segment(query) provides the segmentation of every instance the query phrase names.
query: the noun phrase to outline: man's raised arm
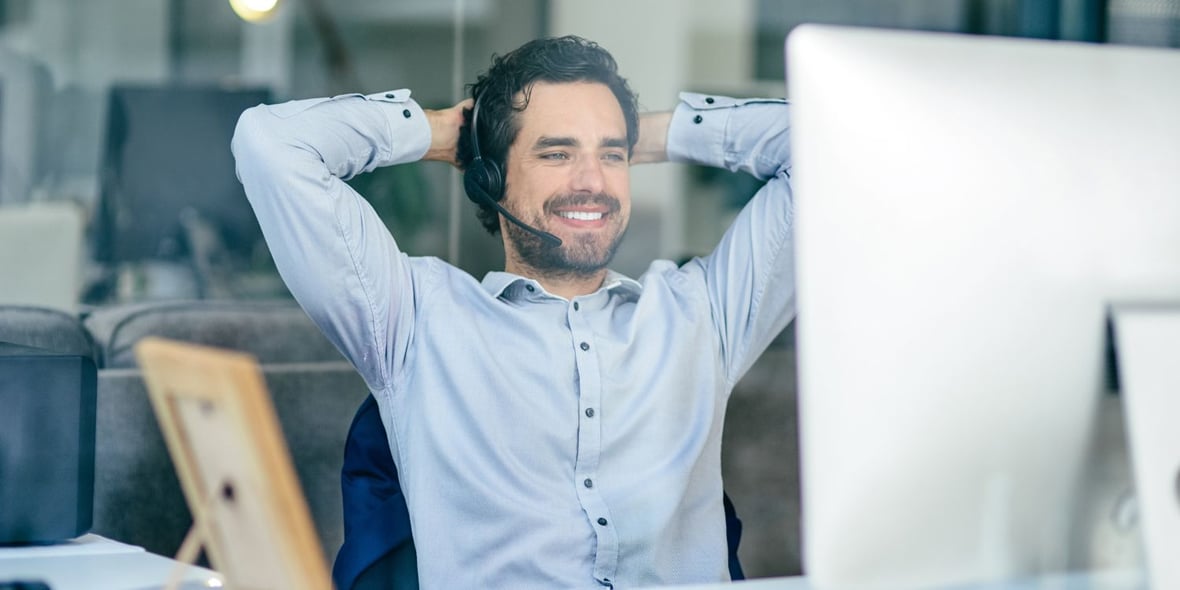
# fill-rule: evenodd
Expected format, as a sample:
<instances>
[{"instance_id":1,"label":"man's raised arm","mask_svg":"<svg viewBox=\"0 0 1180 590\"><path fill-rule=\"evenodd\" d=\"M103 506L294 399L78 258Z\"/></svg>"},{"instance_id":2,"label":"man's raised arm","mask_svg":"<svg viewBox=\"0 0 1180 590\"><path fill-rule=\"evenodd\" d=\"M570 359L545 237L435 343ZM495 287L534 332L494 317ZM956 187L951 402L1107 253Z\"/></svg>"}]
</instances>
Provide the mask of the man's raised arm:
<instances>
[{"instance_id":1,"label":"man's raised arm","mask_svg":"<svg viewBox=\"0 0 1180 590\"><path fill-rule=\"evenodd\" d=\"M789 107L786 101L771 99L734 99L726 97L684 93L667 130L668 160L708 165L748 173L766 182L731 225L714 251L696 264L703 270L726 368L731 385L737 381L795 315L795 301L793 239L793 195L790 182L791 161Z\"/></svg>"},{"instance_id":2,"label":"man's raised arm","mask_svg":"<svg viewBox=\"0 0 1180 590\"><path fill-rule=\"evenodd\" d=\"M385 387L400 351L413 328L414 276L408 260L371 206L343 181L386 165L412 162L426 157L453 161L453 144L458 131L447 131L454 109L428 114L411 99L408 89L368 95L349 95L326 99L309 99L251 108L241 116L232 143L238 174L284 282L312 319L354 364L372 389Z\"/></svg>"}]
</instances>

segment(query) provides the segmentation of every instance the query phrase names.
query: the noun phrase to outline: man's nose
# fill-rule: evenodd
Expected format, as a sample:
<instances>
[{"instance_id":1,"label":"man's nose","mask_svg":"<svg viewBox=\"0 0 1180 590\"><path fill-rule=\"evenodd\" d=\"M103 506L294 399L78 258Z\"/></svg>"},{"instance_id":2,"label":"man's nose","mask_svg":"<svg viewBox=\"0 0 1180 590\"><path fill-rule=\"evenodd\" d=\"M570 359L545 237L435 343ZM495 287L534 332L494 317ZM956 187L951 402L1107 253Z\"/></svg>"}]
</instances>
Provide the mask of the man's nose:
<instances>
[{"instance_id":1,"label":"man's nose","mask_svg":"<svg viewBox=\"0 0 1180 590\"><path fill-rule=\"evenodd\" d=\"M579 192L588 192L597 193L604 192L605 184L605 180L601 161L596 157L588 157L586 158L580 158L575 165L574 176L572 180L573 186L573 190Z\"/></svg>"}]
</instances>

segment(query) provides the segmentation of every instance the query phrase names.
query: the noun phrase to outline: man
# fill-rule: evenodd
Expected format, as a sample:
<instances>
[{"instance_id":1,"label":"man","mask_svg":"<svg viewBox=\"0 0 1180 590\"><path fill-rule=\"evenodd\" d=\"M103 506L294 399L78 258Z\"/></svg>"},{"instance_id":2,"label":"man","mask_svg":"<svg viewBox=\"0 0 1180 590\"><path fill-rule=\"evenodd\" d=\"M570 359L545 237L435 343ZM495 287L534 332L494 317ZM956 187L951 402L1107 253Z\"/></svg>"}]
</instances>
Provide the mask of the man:
<instances>
[{"instance_id":1,"label":"man","mask_svg":"<svg viewBox=\"0 0 1180 590\"><path fill-rule=\"evenodd\" d=\"M637 116L635 99L606 50L581 38L535 40L498 59L473 88L473 99L440 111L423 111L404 90L256 107L244 113L232 142L240 176L283 278L304 309L357 368L377 400L409 508L422 587L587 588L728 580L720 462L721 431L728 397L734 385L794 314L787 106L781 101L743 101L685 94L675 112ZM478 280L440 260L404 255L372 209L343 180L376 168L420 159L443 160L471 171L490 162L502 174L503 188L475 181L489 229L502 233L507 268ZM770 180L743 211L712 254L680 266L657 260L637 282L607 269L630 217L629 166L668 159L741 169ZM521 224L492 212L499 204ZM467 121L474 120L478 135L470 143Z\"/></svg>"}]
</instances>

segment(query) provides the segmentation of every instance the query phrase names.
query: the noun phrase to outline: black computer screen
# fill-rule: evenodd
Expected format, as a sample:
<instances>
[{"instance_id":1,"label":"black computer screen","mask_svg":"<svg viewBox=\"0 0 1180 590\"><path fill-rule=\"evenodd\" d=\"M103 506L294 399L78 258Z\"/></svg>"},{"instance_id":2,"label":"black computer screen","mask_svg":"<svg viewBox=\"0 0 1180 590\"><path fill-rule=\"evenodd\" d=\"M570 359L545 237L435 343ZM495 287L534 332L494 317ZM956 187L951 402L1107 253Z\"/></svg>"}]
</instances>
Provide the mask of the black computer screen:
<instances>
[{"instance_id":1,"label":"black computer screen","mask_svg":"<svg viewBox=\"0 0 1180 590\"><path fill-rule=\"evenodd\" d=\"M95 472L96 368L92 358L81 354L61 353L0 340L0 442L0 545L59 542L76 537L90 530L92 525Z\"/></svg>"},{"instance_id":2,"label":"black computer screen","mask_svg":"<svg viewBox=\"0 0 1180 590\"><path fill-rule=\"evenodd\" d=\"M187 209L200 215L201 219L216 229L227 253L248 257L262 236L235 172L230 143L239 114L247 108L270 100L269 90L258 88L227 88L212 86L120 86L113 87L110 93L103 160L100 201L94 229L94 258L109 263L186 259L189 252L180 218Z\"/></svg>"}]
</instances>

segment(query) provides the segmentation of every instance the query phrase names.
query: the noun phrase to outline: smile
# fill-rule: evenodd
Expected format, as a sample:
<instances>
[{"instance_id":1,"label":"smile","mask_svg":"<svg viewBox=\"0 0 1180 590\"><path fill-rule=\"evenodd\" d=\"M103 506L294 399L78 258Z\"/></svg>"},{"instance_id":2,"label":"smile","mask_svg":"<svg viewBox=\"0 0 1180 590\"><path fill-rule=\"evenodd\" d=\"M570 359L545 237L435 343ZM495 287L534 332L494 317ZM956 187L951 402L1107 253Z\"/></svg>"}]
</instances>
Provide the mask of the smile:
<instances>
[{"instance_id":1,"label":"smile","mask_svg":"<svg viewBox=\"0 0 1180 590\"><path fill-rule=\"evenodd\" d=\"M595 221L600 219L604 216L602 212L576 211L562 211L557 213L561 217L568 219L583 221Z\"/></svg>"}]
</instances>

